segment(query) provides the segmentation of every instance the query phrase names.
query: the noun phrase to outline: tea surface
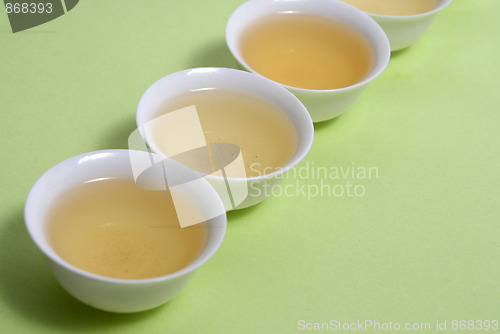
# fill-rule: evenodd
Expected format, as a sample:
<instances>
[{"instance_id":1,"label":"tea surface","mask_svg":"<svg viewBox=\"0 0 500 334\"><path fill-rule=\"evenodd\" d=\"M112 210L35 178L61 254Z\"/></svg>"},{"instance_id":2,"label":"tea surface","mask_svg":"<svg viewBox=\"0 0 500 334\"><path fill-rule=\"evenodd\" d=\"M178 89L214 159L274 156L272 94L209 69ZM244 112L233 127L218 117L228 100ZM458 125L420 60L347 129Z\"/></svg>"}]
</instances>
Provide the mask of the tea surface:
<instances>
[{"instance_id":1,"label":"tea surface","mask_svg":"<svg viewBox=\"0 0 500 334\"><path fill-rule=\"evenodd\" d=\"M256 72L274 81L293 87L318 90L326 90L347 87L360 81L368 74L374 62L373 50L366 38L353 29L341 23L317 16L295 13L287 13L274 15L256 20L242 35L241 49L243 58L248 65Z\"/></svg>"},{"instance_id":2,"label":"tea surface","mask_svg":"<svg viewBox=\"0 0 500 334\"><path fill-rule=\"evenodd\" d=\"M285 113L275 105L253 96L238 92L218 89L203 89L182 94L170 99L159 108L157 116L191 106L195 106L205 141L209 145L215 143L230 143L239 147L243 158L246 177L252 177L267 174L286 164L294 156L298 142L298 135L295 126ZM171 131L164 130L161 125L151 127L150 138L162 153L166 153L175 143L183 140ZM180 160L174 156L166 155L197 171L205 172L203 157ZM184 124L180 121L179 125L183 130L185 134L196 130L197 124ZM242 177L241 173L227 169L227 177Z\"/></svg>"},{"instance_id":3,"label":"tea surface","mask_svg":"<svg viewBox=\"0 0 500 334\"><path fill-rule=\"evenodd\" d=\"M352 5L364 11L376 14L396 16L404 16L420 14L430 11L436 8L438 4L437 0L342 0L342 1Z\"/></svg>"},{"instance_id":4,"label":"tea surface","mask_svg":"<svg viewBox=\"0 0 500 334\"><path fill-rule=\"evenodd\" d=\"M61 196L50 211L47 218L49 239L54 251L67 262L85 271L108 277L126 279L139 279L163 276L179 270L186 266L200 254L206 239L206 227L204 223L180 229L178 220L169 191L151 191L140 189L131 181L120 179L107 179L83 183L76 187L72 188Z\"/></svg>"}]
</instances>

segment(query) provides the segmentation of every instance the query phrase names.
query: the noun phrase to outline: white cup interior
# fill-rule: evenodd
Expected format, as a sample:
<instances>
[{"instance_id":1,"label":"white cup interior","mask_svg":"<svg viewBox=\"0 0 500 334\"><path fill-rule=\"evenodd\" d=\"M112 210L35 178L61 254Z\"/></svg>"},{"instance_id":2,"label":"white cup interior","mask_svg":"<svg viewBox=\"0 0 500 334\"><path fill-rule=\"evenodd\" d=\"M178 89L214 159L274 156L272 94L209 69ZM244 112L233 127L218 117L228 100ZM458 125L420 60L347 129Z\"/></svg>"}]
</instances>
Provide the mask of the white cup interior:
<instances>
[{"instance_id":1,"label":"white cup interior","mask_svg":"<svg viewBox=\"0 0 500 334\"><path fill-rule=\"evenodd\" d=\"M385 33L377 23L365 13L345 3L335 0L322 1L306 0L250 0L239 7L233 12L227 22L225 32L226 38L226 42L231 52L238 62L248 70L257 74L245 61L241 51L240 46L242 35L245 31L255 20L280 13L298 12L306 14L315 15L342 23L353 28L364 36L369 41L374 53L374 64L370 72L359 82L351 86L327 91L343 90L356 87L367 83L379 75L387 65L390 57L390 47L388 39ZM298 90L310 91L312 90L282 85L288 88L292 88Z\"/></svg>"}]
</instances>

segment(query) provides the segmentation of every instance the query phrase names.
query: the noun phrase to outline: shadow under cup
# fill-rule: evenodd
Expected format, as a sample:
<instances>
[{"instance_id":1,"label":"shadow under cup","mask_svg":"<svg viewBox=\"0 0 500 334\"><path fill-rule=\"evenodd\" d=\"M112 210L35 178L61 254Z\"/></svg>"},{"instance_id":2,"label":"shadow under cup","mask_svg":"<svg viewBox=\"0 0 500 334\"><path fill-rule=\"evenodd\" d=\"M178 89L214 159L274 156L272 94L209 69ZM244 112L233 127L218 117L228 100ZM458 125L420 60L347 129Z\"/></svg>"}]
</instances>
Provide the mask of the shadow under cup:
<instances>
[{"instance_id":1,"label":"shadow under cup","mask_svg":"<svg viewBox=\"0 0 500 334\"><path fill-rule=\"evenodd\" d=\"M166 302L177 294L188 282L198 267L207 261L217 250L223 239L226 226L226 217L224 207L216 192L202 177L172 160L164 160L148 152L121 150L103 150L79 155L68 159L56 165L43 174L34 184L27 197L24 211L26 226L31 237L40 250L46 255L53 273L60 284L73 296L84 303L102 310L114 312L139 312L156 307ZM101 276L80 269L62 259L54 250L49 241L46 217L52 205L62 193L86 181L100 178L110 178L129 179L136 182L139 187L146 190L165 190L167 186L175 202L175 192L189 199L191 204L196 206L197 210L191 210L202 213L196 217L188 214L187 219L197 219L204 224L207 230L205 242L200 254L189 264L176 272L163 276L144 279L118 279ZM175 206L177 215L181 221L182 212ZM191 225L197 221L190 221Z\"/></svg>"},{"instance_id":2,"label":"shadow under cup","mask_svg":"<svg viewBox=\"0 0 500 334\"><path fill-rule=\"evenodd\" d=\"M151 85L143 94L138 104L136 116L138 131L133 137L129 138L129 148L132 143L145 149L146 144L156 153L166 155L158 147L151 134L150 127L161 118L167 116L163 130L175 132L186 128L182 122L175 123L175 116L168 120L168 115L179 112L183 121L201 122L196 117L196 110L195 106L184 108L158 116L158 110L166 102L188 92L210 89L214 89L245 94L270 103L277 107L291 122L295 128L297 137L297 146L292 157L284 165L268 174L251 177L246 177L244 173L239 177L227 177L226 170L237 167L243 163L237 159L229 161L227 165L221 164L204 173L206 179L216 190L225 206L226 210L240 209L248 207L260 202L271 195L269 189L281 183L285 173L303 159L311 147L314 131L312 121L307 111L301 102L291 93L271 81L254 74L239 70L224 68L195 68L174 73L160 79ZM191 145L192 150L206 151L209 144L212 148L214 143L206 143L202 128L203 124L198 124L199 132L194 134L180 131L178 137L174 138L171 142L186 144L194 139L190 137L200 137L196 144ZM226 143L226 151L232 151L230 143ZM237 146L235 151L240 152Z\"/></svg>"}]
</instances>

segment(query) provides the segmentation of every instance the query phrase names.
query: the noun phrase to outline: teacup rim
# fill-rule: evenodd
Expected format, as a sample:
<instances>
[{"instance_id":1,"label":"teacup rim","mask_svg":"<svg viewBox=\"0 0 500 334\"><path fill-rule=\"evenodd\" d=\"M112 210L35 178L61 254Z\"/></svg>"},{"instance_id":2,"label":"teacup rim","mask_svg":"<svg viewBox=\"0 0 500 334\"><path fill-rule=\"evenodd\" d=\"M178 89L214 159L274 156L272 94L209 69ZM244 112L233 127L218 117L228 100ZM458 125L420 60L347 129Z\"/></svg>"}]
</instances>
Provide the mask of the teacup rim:
<instances>
[{"instance_id":1,"label":"teacup rim","mask_svg":"<svg viewBox=\"0 0 500 334\"><path fill-rule=\"evenodd\" d=\"M371 24L373 29L377 31L376 33L383 39L383 46L380 46L387 52L384 52L385 56L380 60L376 67L377 61L374 62L374 66L366 76L361 80L349 86L331 89L310 89L286 85L268 78L252 69L238 53L235 46L236 42L230 41L228 36L229 36L230 25L238 11L242 10L241 8L248 5L248 3L261 2L267 5L272 5L272 3L277 1L248 0L235 9L226 21L225 32L225 36L226 44L234 58L248 71L279 85L291 91L295 91L305 93L316 93L323 94L348 91L363 87L378 77L385 69L389 63L391 55L391 47L387 35L380 25L366 12L362 11L355 7L339 0L330 1L330 3L334 3L335 5L353 10L359 15L363 16L365 20ZM284 2L294 0L281 0ZM302 2L306 0L298 0Z\"/></svg>"},{"instance_id":2,"label":"teacup rim","mask_svg":"<svg viewBox=\"0 0 500 334\"><path fill-rule=\"evenodd\" d=\"M68 164L86 157L107 154L116 155L129 154L129 152L135 150L121 149L107 149L83 153L70 157L59 162L48 169L37 179L30 189L26 198L23 212L26 229L32 240L40 251L49 259L64 268L78 275L94 280L112 284L133 285L157 283L171 280L192 273L209 260L217 251L223 241L227 226L227 217L225 213L223 216L223 225L210 227L224 230L215 238L216 246L208 250L204 250L192 261L186 266L170 274L155 277L140 279L132 279L114 278L92 273L79 268L66 261L54 251L48 249L48 242L43 243L42 238L34 230L34 224L31 219L30 208L34 199L35 193L44 181L48 178L52 177L57 170ZM221 209L225 208L222 202L211 185L205 180L203 180L204 187L208 187L219 200ZM172 161L181 168L188 168L174 161ZM146 154L150 154L149 152L137 151Z\"/></svg>"},{"instance_id":3,"label":"teacup rim","mask_svg":"<svg viewBox=\"0 0 500 334\"><path fill-rule=\"evenodd\" d=\"M314 138L314 126L309 112L300 100L289 91L277 83L256 73L232 68L220 67L196 67L181 70L166 75L158 79L148 86L141 96L137 105L136 117L136 121L139 131L144 140L143 131L139 113L139 110L142 100L148 98L146 95L153 86L170 76L187 75L191 73L213 73L223 71L233 73L236 75L248 75L261 80L263 79L278 90L288 99L292 100L301 110L302 115L307 119L307 124L293 124L298 128L308 126L308 133L307 140L303 144L305 145L303 149L295 154L285 165L270 173L256 176L243 178L231 177L224 177L193 171L207 178L218 180L226 180L248 182L269 179L284 174L289 170L293 168L302 161L311 149ZM156 146L145 139L145 140L153 152L167 159L171 159L163 154Z\"/></svg>"}]
</instances>

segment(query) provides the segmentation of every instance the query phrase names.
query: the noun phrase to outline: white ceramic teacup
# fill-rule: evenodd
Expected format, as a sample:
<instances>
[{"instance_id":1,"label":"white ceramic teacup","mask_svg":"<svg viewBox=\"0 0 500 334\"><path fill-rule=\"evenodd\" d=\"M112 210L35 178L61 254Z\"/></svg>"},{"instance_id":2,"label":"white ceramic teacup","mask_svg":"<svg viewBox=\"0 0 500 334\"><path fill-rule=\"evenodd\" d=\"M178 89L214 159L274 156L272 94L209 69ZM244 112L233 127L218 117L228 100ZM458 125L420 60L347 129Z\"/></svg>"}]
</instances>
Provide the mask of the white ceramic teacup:
<instances>
[{"instance_id":1,"label":"white ceramic teacup","mask_svg":"<svg viewBox=\"0 0 500 334\"><path fill-rule=\"evenodd\" d=\"M243 93L271 103L281 109L294 125L298 136L298 144L292 157L286 164L268 174L251 177L245 177L246 173L240 177L225 177L219 173L206 173L205 179L215 188L222 200L227 210L247 208L263 200L272 193L269 189L282 182L285 173L301 161L310 149L313 139L314 131L311 119L303 104L292 94L282 87L269 80L255 74L244 71L226 68L197 68L180 71L166 76L153 83L143 94L137 106L136 119L139 133L152 150L159 154L163 154L154 141L154 137L147 133L148 124L159 118L157 115L159 107L172 97L195 90L212 88ZM172 123L170 128L167 120L166 131L180 131L179 137L174 138L178 143L189 147L188 141L193 140L192 147L200 147L204 141L201 127L197 134L188 130L187 122ZM188 136L195 137L201 137L197 142ZM132 135L129 139L129 148L132 141Z\"/></svg>"},{"instance_id":2,"label":"white ceramic teacup","mask_svg":"<svg viewBox=\"0 0 500 334\"><path fill-rule=\"evenodd\" d=\"M390 56L390 46L387 37L378 24L365 13L349 5L337 0L320 1L316 0L250 0L239 7L232 13L227 22L225 32L226 42L235 59L248 71L256 73L245 61L240 45L243 33L255 20L284 12L297 12L321 17L342 23L356 30L368 40L373 50L374 58L374 64L368 74L360 81L350 86L338 89L322 90L305 89L283 85L303 102L310 114L313 122L324 121L335 117L345 111L357 100L368 83L377 77L387 66Z\"/></svg>"},{"instance_id":3,"label":"white ceramic teacup","mask_svg":"<svg viewBox=\"0 0 500 334\"><path fill-rule=\"evenodd\" d=\"M137 170L143 171L149 170L140 164L152 160L152 153L124 150L104 150L74 156L52 167L37 180L31 189L26 200L24 212L26 225L30 236L41 251L47 256L51 268L57 280L70 294L84 303L102 310L114 312L139 312L156 307L166 302L176 295L188 282L197 269L214 254L222 242L226 227L226 217L223 205L215 190L203 179L184 166L173 161L163 160L163 166L170 184L179 186L184 195L192 201L202 213L211 218L206 221L207 235L205 245L199 256L187 266L169 275L146 279L118 279L101 276L80 269L62 259L54 250L50 244L47 229L48 222L46 218L53 203L63 192L85 181L101 178L124 178L135 180L138 175ZM152 189L162 189L163 179L159 181L155 173L145 173L140 176L141 188Z\"/></svg>"},{"instance_id":4,"label":"white ceramic teacup","mask_svg":"<svg viewBox=\"0 0 500 334\"><path fill-rule=\"evenodd\" d=\"M452 0L437 0L437 5L433 10L419 14L402 16L388 15L384 15L367 12L383 29L388 36L391 46L391 50L395 51L406 48L412 44L424 34L430 26L438 13L451 3Z\"/></svg>"}]
</instances>

